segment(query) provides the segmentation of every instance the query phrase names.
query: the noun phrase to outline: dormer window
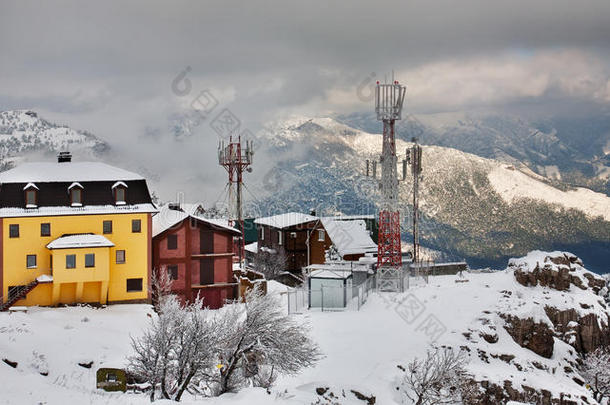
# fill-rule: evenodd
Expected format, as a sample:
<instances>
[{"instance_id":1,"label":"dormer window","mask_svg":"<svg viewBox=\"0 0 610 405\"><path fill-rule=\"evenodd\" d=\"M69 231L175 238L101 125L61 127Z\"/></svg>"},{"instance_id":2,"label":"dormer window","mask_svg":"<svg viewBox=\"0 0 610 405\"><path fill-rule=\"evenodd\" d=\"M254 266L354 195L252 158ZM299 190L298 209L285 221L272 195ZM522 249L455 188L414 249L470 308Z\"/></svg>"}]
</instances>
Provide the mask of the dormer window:
<instances>
[{"instance_id":1,"label":"dormer window","mask_svg":"<svg viewBox=\"0 0 610 405\"><path fill-rule=\"evenodd\" d=\"M29 183L24 187L25 197L25 202L26 208L37 208L37 201L38 187L33 183Z\"/></svg>"},{"instance_id":2,"label":"dormer window","mask_svg":"<svg viewBox=\"0 0 610 405\"><path fill-rule=\"evenodd\" d=\"M72 183L68 189L70 196L71 206L74 207L82 207L82 195L84 187L79 183L75 182L76 183Z\"/></svg>"},{"instance_id":3,"label":"dormer window","mask_svg":"<svg viewBox=\"0 0 610 405\"><path fill-rule=\"evenodd\" d=\"M112 187L113 192L116 206L117 205L125 205L126 203L126 195L127 187L128 187L124 182L120 181L115 183Z\"/></svg>"}]
</instances>

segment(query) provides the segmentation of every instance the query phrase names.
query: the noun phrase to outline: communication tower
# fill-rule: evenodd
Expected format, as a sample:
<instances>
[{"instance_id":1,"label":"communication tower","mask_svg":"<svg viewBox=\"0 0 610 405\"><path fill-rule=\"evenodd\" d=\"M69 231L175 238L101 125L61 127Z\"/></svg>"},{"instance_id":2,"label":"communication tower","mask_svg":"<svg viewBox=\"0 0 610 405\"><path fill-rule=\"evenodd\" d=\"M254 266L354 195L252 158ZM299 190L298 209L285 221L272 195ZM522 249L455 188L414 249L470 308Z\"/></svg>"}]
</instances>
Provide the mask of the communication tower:
<instances>
[{"instance_id":1,"label":"communication tower","mask_svg":"<svg viewBox=\"0 0 610 405\"><path fill-rule=\"evenodd\" d=\"M375 95L375 108L377 119L383 122L383 136L382 153L380 157L381 177L380 185L382 200L380 205L379 220L377 286L381 291L402 291L402 262L400 218L398 196L397 160L395 138L395 121L400 120L406 88L394 80L391 84L381 84L377 81ZM376 161L373 165L373 172L376 173Z\"/></svg>"},{"instance_id":2,"label":"communication tower","mask_svg":"<svg viewBox=\"0 0 610 405\"><path fill-rule=\"evenodd\" d=\"M236 242L240 264L244 258L244 226L242 204L243 172L246 171L251 172L252 168L250 167L252 163L253 151L252 141L245 140L245 148L242 148L241 135L239 135L237 141L233 140L232 134L227 145L224 141L220 141L218 150L219 164L227 170L229 177L228 183L229 197L230 220L233 226L237 226L241 233Z\"/></svg>"}]
</instances>

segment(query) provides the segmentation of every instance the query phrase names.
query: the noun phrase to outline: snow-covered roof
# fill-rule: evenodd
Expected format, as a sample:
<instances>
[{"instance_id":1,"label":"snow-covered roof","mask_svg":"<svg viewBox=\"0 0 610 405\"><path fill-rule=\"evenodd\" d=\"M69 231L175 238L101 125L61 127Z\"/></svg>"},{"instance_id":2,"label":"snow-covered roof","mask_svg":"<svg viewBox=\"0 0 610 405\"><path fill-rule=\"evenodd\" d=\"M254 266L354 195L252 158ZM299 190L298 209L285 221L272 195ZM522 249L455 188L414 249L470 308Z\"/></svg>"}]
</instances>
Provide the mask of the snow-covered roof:
<instances>
[{"instance_id":1,"label":"snow-covered roof","mask_svg":"<svg viewBox=\"0 0 610 405\"><path fill-rule=\"evenodd\" d=\"M54 182L94 181L139 180L144 180L144 178L138 174L131 172L99 162L65 162L61 163L51 162L33 162L29 163L24 163L10 170L0 173L0 183Z\"/></svg>"},{"instance_id":2,"label":"snow-covered roof","mask_svg":"<svg viewBox=\"0 0 610 405\"><path fill-rule=\"evenodd\" d=\"M47 245L48 250L49 249L83 248L102 247L112 247L116 245L102 235L92 234L78 234L76 235L63 236L54 240Z\"/></svg>"},{"instance_id":3,"label":"snow-covered roof","mask_svg":"<svg viewBox=\"0 0 610 405\"><path fill-rule=\"evenodd\" d=\"M330 239L337 249L341 257L352 254L357 254L372 253L377 251L377 246L371 238L369 232L366 228L366 224L364 220L360 219L356 220L336 220L323 218L322 223L327 232Z\"/></svg>"},{"instance_id":4,"label":"snow-covered roof","mask_svg":"<svg viewBox=\"0 0 610 405\"><path fill-rule=\"evenodd\" d=\"M290 212L288 213L280 214L272 216L255 219L254 223L257 224L269 226L276 228L281 229L294 226L313 221L318 220L318 217L313 216L306 214L294 212Z\"/></svg>"},{"instance_id":5,"label":"snow-covered roof","mask_svg":"<svg viewBox=\"0 0 610 405\"><path fill-rule=\"evenodd\" d=\"M305 267L306 272L309 272L310 274L315 271L326 270L336 272L344 272L351 273L357 271L369 271L369 266L364 263L360 263L352 261L347 261L339 260L337 261L327 261L326 263L318 264L312 264Z\"/></svg>"},{"instance_id":6,"label":"snow-covered roof","mask_svg":"<svg viewBox=\"0 0 610 405\"><path fill-rule=\"evenodd\" d=\"M252 242L252 243L245 245L244 249L249 252L254 253L258 253L258 242Z\"/></svg>"},{"instance_id":7,"label":"snow-covered roof","mask_svg":"<svg viewBox=\"0 0 610 405\"><path fill-rule=\"evenodd\" d=\"M35 208L26 208L12 207L0 208L0 217L27 217L48 216L71 215L106 214L135 213L154 213L158 211L153 204L147 203L142 204L122 205L87 205L78 207L74 206L46 206Z\"/></svg>"},{"instance_id":8,"label":"snow-covered roof","mask_svg":"<svg viewBox=\"0 0 610 405\"><path fill-rule=\"evenodd\" d=\"M363 215L347 215L329 216L321 217L321 219L334 220L346 220L367 219L376 219L376 216L371 214L365 214Z\"/></svg>"},{"instance_id":9,"label":"snow-covered roof","mask_svg":"<svg viewBox=\"0 0 610 405\"><path fill-rule=\"evenodd\" d=\"M160 208L158 213L152 217L152 235L154 237L180 223L184 220L190 217L209 224L213 227L230 231L236 233L241 233L237 229L229 225L228 220L224 219L212 219L206 218L186 212L182 210L170 209L168 203Z\"/></svg>"},{"instance_id":10,"label":"snow-covered roof","mask_svg":"<svg viewBox=\"0 0 610 405\"><path fill-rule=\"evenodd\" d=\"M128 188L127 184L122 181L118 181L114 183L111 188L113 189L120 186L126 188Z\"/></svg>"},{"instance_id":11,"label":"snow-covered roof","mask_svg":"<svg viewBox=\"0 0 610 405\"><path fill-rule=\"evenodd\" d=\"M347 271L329 270L314 270L309 274L309 278L314 278L337 279L346 279L352 277L352 273Z\"/></svg>"}]
</instances>

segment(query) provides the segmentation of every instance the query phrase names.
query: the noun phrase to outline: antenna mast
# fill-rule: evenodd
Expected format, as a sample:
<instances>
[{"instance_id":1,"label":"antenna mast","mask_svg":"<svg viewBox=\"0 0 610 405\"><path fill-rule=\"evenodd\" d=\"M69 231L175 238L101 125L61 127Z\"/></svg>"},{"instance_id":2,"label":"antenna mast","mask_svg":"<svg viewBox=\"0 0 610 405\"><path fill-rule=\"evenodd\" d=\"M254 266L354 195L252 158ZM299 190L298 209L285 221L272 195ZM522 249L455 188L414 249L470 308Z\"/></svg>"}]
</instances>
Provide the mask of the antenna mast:
<instances>
[{"instance_id":1,"label":"antenna mast","mask_svg":"<svg viewBox=\"0 0 610 405\"><path fill-rule=\"evenodd\" d=\"M378 262L377 274L378 284L378 289L388 291L402 291L402 263L400 217L398 198L398 187L397 160L395 138L395 121L400 120L406 88L394 79L391 84L381 84L377 82L375 94L375 108L377 119L383 122L383 136L382 153L380 158L381 168L381 179L380 186L382 198L379 215ZM376 170L375 163L372 171Z\"/></svg>"},{"instance_id":2,"label":"antenna mast","mask_svg":"<svg viewBox=\"0 0 610 405\"><path fill-rule=\"evenodd\" d=\"M420 259L419 222L419 181L422 170L422 150L421 146L417 144L417 138L412 138L413 145L410 151L407 149L407 158L410 162L413 176L413 254L412 261L415 265Z\"/></svg>"},{"instance_id":3,"label":"antenna mast","mask_svg":"<svg viewBox=\"0 0 610 405\"><path fill-rule=\"evenodd\" d=\"M240 229L241 235L236 237L237 242L239 262L242 263L244 256L244 246L245 242L244 235L244 228L242 202L243 170L251 172L251 168L253 152L252 141L245 140L245 148L242 150L241 134L236 142L233 141L233 135L231 135L227 145L224 141L220 141L218 150L219 164L227 170L229 177L228 185L229 193L230 223Z\"/></svg>"}]
</instances>

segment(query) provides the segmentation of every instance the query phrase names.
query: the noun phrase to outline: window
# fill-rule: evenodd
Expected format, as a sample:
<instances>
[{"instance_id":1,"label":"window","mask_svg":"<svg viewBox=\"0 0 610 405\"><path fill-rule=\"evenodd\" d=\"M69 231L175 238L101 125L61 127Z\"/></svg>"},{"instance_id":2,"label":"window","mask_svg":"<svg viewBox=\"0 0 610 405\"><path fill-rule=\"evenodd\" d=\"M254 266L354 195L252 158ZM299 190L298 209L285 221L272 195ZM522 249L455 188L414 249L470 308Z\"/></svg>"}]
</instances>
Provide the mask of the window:
<instances>
[{"instance_id":1,"label":"window","mask_svg":"<svg viewBox=\"0 0 610 405\"><path fill-rule=\"evenodd\" d=\"M169 234L167 238L167 249L170 250L176 250L178 246L177 237L177 235L173 234Z\"/></svg>"},{"instance_id":2,"label":"window","mask_svg":"<svg viewBox=\"0 0 610 405\"><path fill-rule=\"evenodd\" d=\"M132 232L135 233L140 233L141 231L141 220L139 219L136 219L132 220Z\"/></svg>"},{"instance_id":3,"label":"window","mask_svg":"<svg viewBox=\"0 0 610 405\"><path fill-rule=\"evenodd\" d=\"M260 239L263 240L264 240L265 233L264 232L264 227L261 227L260 232Z\"/></svg>"},{"instance_id":4,"label":"window","mask_svg":"<svg viewBox=\"0 0 610 405\"><path fill-rule=\"evenodd\" d=\"M20 236L19 233L19 224L10 224L9 227L9 237L12 238L17 238Z\"/></svg>"},{"instance_id":5,"label":"window","mask_svg":"<svg viewBox=\"0 0 610 405\"><path fill-rule=\"evenodd\" d=\"M178 266L176 265L171 265L167 267L167 269L168 275L170 280L177 280L178 278Z\"/></svg>"},{"instance_id":6,"label":"window","mask_svg":"<svg viewBox=\"0 0 610 405\"><path fill-rule=\"evenodd\" d=\"M126 200L125 199L126 191L124 187L120 186L119 186L115 188L115 203L121 205L121 204L125 204Z\"/></svg>"},{"instance_id":7,"label":"window","mask_svg":"<svg viewBox=\"0 0 610 405\"><path fill-rule=\"evenodd\" d=\"M71 269L76 268L76 255L72 254L68 254L67 256L66 254L66 267L67 269Z\"/></svg>"},{"instance_id":8,"label":"window","mask_svg":"<svg viewBox=\"0 0 610 405\"><path fill-rule=\"evenodd\" d=\"M283 233L282 231L278 231L278 244L281 245L283 244Z\"/></svg>"},{"instance_id":9,"label":"window","mask_svg":"<svg viewBox=\"0 0 610 405\"><path fill-rule=\"evenodd\" d=\"M112 189L116 205L125 205L126 203L126 195L127 187L128 187L124 182L120 181L117 181L112 187Z\"/></svg>"},{"instance_id":10,"label":"window","mask_svg":"<svg viewBox=\"0 0 610 405\"><path fill-rule=\"evenodd\" d=\"M82 206L82 189L78 186L74 186L70 189L71 205L75 207L79 207Z\"/></svg>"},{"instance_id":11,"label":"window","mask_svg":"<svg viewBox=\"0 0 610 405\"><path fill-rule=\"evenodd\" d=\"M117 375L113 373L108 373L106 376L106 381L109 382L117 382Z\"/></svg>"},{"instance_id":12,"label":"window","mask_svg":"<svg viewBox=\"0 0 610 405\"><path fill-rule=\"evenodd\" d=\"M211 258L201 258L200 261L200 284L205 285L214 284L214 260Z\"/></svg>"},{"instance_id":13,"label":"window","mask_svg":"<svg viewBox=\"0 0 610 405\"><path fill-rule=\"evenodd\" d=\"M142 278L135 278L131 279L127 279L126 282L126 288L127 292L131 292L142 291Z\"/></svg>"},{"instance_id":14,"label":"window","mask_svg":"<svg viewBox=\"0 0 610 405\"><path fill-rule=\"evenodd\" d=\"M26 204L26 208L36 208L37 206L37 191L34 189L29 189L25 191Z\"/></svg>"},{"instance_id":15,"label":"window","mask_svg":"<svg viewBox=\"0 0 610 405\"><path fill-rule=\"evenodd\" d=\"M295 232L291 232L290 234L291 238L296 239L297 235L297 233Z\"/></svg>"},{"instance_id":16,"label":"window","mask_svg":"<svg viewBox=\"0 0 610 405\"><path fill-rule=\"evenodd\" d=\"M85 267L95 267L95 254L91 253L92 254L85 254Z\"/></svg>"},{"instance_id":17,"label":"window","mask_svg":"<svg viewBox=\"0 0 610 405\"><path fill-rule=\"evenodd\" d=\"M36 268L37 266L37 257L34 253L34 255L27 255L26 258L26 262L27 268Z\"/></svg>"},{"instance_id":18,"label":"window","mask_svg":"<svg viewBox=\"0 0 610 405\"><path fill-rule=\"evenodd\" d=\"M41 228L40 232L41 236L50 236L51 234L51 227L50 223L41 223Z\"/></svg>"},{"instance_id":19,"label":"window","mask_svg":"<svg viewBox=\"0 0 610 405\"><path fill-rule=\"evenodd\" d=\"M325 241L325 230L318 230L318 241L322 242Z\"/></svg>"},{"instance_id":20,"label":"window","mask_svg":"<svg viewBox=\"0 0 610 405\"><path fill-rule=\"evenodd\" d=\"M111 220L106 220L104 221L103 222L103 234L111 234L112 232L113 225Z\"/></svg>"},{"instance_id":21,"label":"window","mask_svg":"<svg viewBox=\"0 0 610 405\"><path fill-rule=\"evenodd\" d=\"M125 263L125 250L116 250L116 263L119 264Z\"/></svg>"}]
</instances>

